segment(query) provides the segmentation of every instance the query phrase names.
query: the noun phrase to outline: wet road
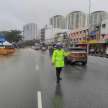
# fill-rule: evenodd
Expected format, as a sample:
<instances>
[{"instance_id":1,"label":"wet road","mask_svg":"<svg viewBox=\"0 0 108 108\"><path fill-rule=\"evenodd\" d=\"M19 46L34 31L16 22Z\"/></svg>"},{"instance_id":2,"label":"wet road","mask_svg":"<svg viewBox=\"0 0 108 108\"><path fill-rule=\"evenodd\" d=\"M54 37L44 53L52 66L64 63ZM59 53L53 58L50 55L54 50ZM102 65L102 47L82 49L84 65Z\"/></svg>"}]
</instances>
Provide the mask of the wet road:
<instances>
[{"instance_id":1,"label":"wet road","mask_svg":"<svg viewBox=\"0 0 108 108\"><path fill-rule=\"evenodd\" d=\"M108 59L104 58L96 57L89 57L87 66L83 67L79 65L75 65L71 66L70 65L66 66L62 73L63 80L62 80L60 85L56 85L56 79L55 70L53 66L51 64L51 60L48 54L48 52L35 51L31 49L24 49L17 51L13 56L1 57L0 58L0 108L38 108L37 101L38 103L37 92L41 90L42 96L42 108L108 108Z\"/></svg>"}]
</instances>

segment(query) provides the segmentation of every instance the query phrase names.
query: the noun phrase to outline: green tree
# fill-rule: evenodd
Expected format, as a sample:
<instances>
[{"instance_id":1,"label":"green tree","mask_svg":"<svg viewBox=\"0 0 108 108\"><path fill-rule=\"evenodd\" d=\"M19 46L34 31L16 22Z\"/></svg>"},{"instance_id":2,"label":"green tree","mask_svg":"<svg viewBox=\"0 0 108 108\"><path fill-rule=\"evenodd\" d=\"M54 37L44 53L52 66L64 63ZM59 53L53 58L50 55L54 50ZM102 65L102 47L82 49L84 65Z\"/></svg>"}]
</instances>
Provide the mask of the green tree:
<instances>
[{"instance_id":1,"label":"green tree","mask_svg":"<svg viewBox=\"0 0 108 108\"><path fill-rule=\"evenodd\" d=\"M1 33L5 35L6 40L10 42L17 42L21 40L22 40L23 36L21 34L22 32L18 30L12 30L10 31L2 31Z\"/></svg>"}]
</instances>

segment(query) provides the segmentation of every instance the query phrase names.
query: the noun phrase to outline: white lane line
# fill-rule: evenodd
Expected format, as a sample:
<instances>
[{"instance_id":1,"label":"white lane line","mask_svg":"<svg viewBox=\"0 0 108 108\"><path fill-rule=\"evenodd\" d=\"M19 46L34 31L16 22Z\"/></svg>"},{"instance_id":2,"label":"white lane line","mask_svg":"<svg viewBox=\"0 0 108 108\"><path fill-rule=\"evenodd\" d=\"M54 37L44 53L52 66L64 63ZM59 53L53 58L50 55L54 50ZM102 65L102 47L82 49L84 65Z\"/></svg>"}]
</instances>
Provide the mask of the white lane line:
<instances>
[{"instance_id":1,"label":"white lane line","mask_svg":"<svg viewBox=\"0 0 108 108\"><path fill-rule=\"evenodd\" d=\"M38 66L37 64L35 68L37 72L39 69L39 65Z\"/></svg>"},{"instance_id":2,"label":"white lane line","mask_svg":"<svg viewBox=\"0 0 108 108\"><path fill-rule=\"evenodd\" d=\"M38 108L42 108L42 98L41 91L38 91L37 94L38 104Z\"/></svg>"}]
</instances>

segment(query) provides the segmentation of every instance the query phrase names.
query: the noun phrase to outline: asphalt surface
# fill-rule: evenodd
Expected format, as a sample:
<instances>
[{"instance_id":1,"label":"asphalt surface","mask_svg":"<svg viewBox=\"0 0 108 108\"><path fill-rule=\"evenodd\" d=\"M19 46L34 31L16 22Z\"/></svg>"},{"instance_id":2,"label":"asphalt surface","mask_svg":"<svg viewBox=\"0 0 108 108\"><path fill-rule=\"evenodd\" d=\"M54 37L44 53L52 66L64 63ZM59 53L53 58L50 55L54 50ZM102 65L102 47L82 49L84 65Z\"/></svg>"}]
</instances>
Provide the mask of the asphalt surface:
<instances>
[{"instance_id":1,"label":"asphalt surface","mask_svg":"<svg viewBox=\"0 0 108 108\"><path fill-rule=\"evenodd\" d=\"M29 48L25 49L18 50L15 54L14 54L10 56L0 56L0 108L38 108L38 102L37 93L39 90L42 94L42 108L108 108L108 59L106 58L95 57L89 56L87 66L75 65L71 65L65 66L65 67L61 75L63 79L59 85L56 84L56 76L55 69L51 64L51 59L49 56L48 52L35 51Z\"/></svg>"}]
</instances>

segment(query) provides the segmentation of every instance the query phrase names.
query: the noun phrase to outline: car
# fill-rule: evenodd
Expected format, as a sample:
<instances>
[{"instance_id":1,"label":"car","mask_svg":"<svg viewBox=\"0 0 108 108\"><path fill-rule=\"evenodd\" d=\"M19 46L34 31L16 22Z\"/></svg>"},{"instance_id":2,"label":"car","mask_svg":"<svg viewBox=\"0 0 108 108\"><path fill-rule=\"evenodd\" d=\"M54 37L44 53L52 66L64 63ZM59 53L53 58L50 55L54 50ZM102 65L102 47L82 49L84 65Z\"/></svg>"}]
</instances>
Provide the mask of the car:
<instances>
[{"instance_id":1,"label":"car","mask_svg":"<svg viewBox=\"0 0 108 108\"><path fill-rule=\"evenodd\" d=\"M87 60L88 56L87 58L88 53L87 55L87 49L83 48L81 48L77 47L79 48L75 47L74 48L73 47L65 49L65 51L67 54L67 56L65 56L65 62L66 64L71 63L78 63L78 62L83 64L81 65L86 65L87 64Z\"/></svg>"},{"instance_id":2,"label":"car","mask_svg":"<svg viewBox=\"0 0 108 108\"><path fill-rule=\"evenodd\" d=\"M36 50L40 50L40 46L32 46L32 49Z\"/></svg>"},{"instance_id":3,"label":"car","mask_svg":"<svg viewBox=\"0 0 108 108\"><path fill-rule=\"evenodd\" d=\"M40 50L40 46L35 46L35 50Z\"/></svg>"},{"instance_id":4,"label":"car","mask_svg":"<svg viewBox=\"0 0 108 108\"><path fill-rule=\"evenodd\" d=\"M43 46L41 48L42 51L46 51L47 49L47 47Z\"/></svg>"}]
</instances>

